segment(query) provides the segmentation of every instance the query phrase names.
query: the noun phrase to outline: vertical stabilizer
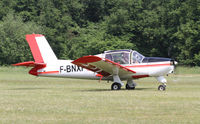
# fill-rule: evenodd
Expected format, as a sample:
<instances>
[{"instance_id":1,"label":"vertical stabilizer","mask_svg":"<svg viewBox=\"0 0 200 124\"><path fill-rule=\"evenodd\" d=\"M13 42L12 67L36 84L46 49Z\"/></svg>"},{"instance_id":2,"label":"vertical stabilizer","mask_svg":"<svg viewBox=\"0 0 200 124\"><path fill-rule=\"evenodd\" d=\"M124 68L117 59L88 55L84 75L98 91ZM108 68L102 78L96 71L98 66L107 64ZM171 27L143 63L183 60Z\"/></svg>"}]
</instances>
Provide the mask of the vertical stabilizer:
<instances>
[{"instance_id":1,"label":"vertical stabilizer","mask_svg":"<svg viewBox=\"0 0 200 124\"><path fill-rule=\"evenodd\" d=\"M49 44L44 36L40 34L28 34L30 35L26 35L26 39L30 47L32 54L34 58L35 62L40 63L45 63L52 62L57 60L57 58L55 54Z\"/></svg>"}]
</instances>

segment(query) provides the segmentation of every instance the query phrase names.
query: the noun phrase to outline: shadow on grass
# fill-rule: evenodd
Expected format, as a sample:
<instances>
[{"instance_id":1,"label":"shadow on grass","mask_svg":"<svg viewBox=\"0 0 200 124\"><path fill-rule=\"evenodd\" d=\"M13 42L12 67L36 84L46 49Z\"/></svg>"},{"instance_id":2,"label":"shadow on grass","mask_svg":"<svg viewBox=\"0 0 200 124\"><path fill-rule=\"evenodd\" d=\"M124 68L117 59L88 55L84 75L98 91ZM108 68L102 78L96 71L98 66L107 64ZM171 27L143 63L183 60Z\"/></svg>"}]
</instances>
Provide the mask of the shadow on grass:
<instances>
[{"instance_id":1,"label":"shadow on grass","mask_svg":"<svg viewBox=\"0 0 200 124\"><path fill-rule=\"evenodd\" d=\"M10 90L40 90L49 89L47 88L15 88L11 89L7 89Z\"/></svg>"},{"instance_id":2,"label":"shadow on grass","mask_svg":"<svg viewBox=\"0 0 200 124\"><path fill-rule=\"evenodd\" d=\"M151 90L156 88L137 88L133 90L130 90L124 89L118 90L104 89L92 89L80 90L78 91L85 92L111 92L124 91L133 91L146 90ZM77 91L77 90L76 89L76 91Z\"/></svg>"}]
</instances>

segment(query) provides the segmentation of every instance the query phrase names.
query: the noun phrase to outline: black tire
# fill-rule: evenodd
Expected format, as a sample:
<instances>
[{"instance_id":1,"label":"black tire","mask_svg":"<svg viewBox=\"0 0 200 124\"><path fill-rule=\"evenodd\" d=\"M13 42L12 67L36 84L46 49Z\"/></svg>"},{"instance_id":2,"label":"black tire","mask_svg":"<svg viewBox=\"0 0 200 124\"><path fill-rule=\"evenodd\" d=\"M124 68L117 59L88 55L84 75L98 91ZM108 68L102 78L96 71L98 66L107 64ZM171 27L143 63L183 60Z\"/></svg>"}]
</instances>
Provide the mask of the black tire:
<instances>
[{"instance_id":1,"label":"black tire","mask_svg":"<svg viewBox=\"0 0 200 124\"><path fill-rule=\"evenodd\" d=\"M136 88L134 87L130 87L127 83L126 85L126 89L129 90L134 90Z\"/></svg>"},{"instance_id":2,"label":"black tire","mask_svg":"<svg viewBox=\"0 0 200 124\"><path fill-rule=\"evenodd\" d=\"M112 90L120 90L121 88L121 84L115 82L115 83L112 84L111 87Z\"/></svg>"},{"instance_id":3,"label":"black tire","mask_svg":"<svg viewBox=\"0 0 200 124\"><path fill-rule=\"evenodd\" d=\"M158 90L163 91L167 90L166 89L166 86L164 85L159 85Z\"/></svg>"}]
</instances>

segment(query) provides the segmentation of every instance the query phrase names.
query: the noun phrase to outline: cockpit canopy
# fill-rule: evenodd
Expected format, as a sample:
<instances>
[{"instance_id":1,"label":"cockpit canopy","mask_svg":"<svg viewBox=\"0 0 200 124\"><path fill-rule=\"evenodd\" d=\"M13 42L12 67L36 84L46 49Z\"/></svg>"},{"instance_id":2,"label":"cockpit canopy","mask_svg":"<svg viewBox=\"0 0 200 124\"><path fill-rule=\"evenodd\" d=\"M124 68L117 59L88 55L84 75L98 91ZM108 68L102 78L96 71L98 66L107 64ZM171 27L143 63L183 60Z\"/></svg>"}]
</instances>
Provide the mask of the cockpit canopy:
<instances>
[{"instance_id":1,"label":"cockpit canopy","mask_svg":"<svg viewBox=\"0 0 200 124\"><path fill-rule=\"evenodd\" d=\"M109 51L105 51L105 58L117 63L122 64L128 64L141 63L142 61L145 57L141 54L136 51L130 50L113 50Z\"/></svg>"}]
</instances>

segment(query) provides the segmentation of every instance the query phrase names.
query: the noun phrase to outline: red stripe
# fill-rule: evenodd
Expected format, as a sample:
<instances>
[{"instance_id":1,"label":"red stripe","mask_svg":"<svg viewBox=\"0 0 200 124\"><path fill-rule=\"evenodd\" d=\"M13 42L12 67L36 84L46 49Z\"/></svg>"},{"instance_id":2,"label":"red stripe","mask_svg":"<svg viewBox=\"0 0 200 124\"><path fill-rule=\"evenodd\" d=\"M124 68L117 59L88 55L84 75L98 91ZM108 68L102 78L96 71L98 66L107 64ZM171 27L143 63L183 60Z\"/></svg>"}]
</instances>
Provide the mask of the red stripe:
<instances>
[{"instance_id":1,"label":"red stripe","mask_svg":"<svg viewBox=\"0 0 200 124\"><path fill-rule=\"evenodd\" d=\"M59 73L59 71L49 71L45 72L38 72L38 74L48 74Z\"/></svg>"},{"instance_id":2,"label":"red stripe","mask_svg":"<svg viewBox=\"0 0 200 124\"><path fill-rule=\"evenodd\" d=\"M170 66L170 63L166 63L168 64L158 64L146 65L138 65L128 66L124 66L127 67L149 67L162 66Z\"/></svg>"},{"instance_id":3,"label":"red stripe","mask_svg":"<svg viewBox=\"0 0 200 124\"><path fill-rule=\"evenodd\" d=\"M29 73L30 74L37 76L38 74L37 70L38 72L38 70L46 67L46 64L42 63L35 63L34 65L35 67L30 70Z\"/></svg>"},{"instance_id":4,"label":"red stripe","mask_svg":"<svg viewBox=\"0 0 200 124\"><path fill-rule=\"evenodd\" d=\"M140 78L149 77L149 75L136 75L132 76L132 78Z\"/></svg>"},{"instance_id":5,"label":"red stripe","mask_svg":"<svg viewBox=\"0 0 200 124\"><path fill-rule=\"evenodd\" d=\"M26 39L29 45L34 58L35 62L42 63L44 62L41 54L37 43L35 38L38 37L40 37L44 35L36 34L29 34L31 35L26 35Z\"/></svg>"}]
</instances>

